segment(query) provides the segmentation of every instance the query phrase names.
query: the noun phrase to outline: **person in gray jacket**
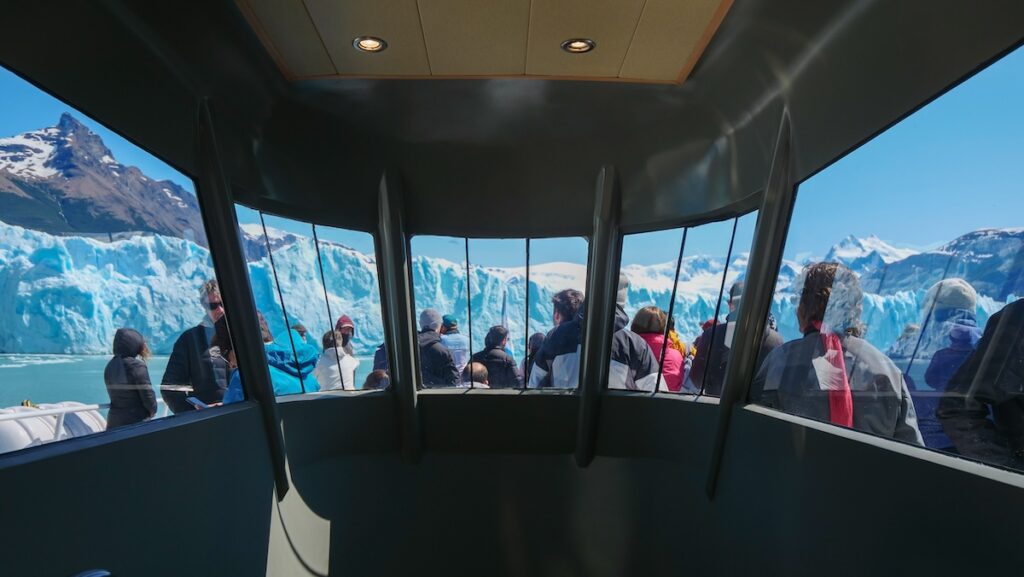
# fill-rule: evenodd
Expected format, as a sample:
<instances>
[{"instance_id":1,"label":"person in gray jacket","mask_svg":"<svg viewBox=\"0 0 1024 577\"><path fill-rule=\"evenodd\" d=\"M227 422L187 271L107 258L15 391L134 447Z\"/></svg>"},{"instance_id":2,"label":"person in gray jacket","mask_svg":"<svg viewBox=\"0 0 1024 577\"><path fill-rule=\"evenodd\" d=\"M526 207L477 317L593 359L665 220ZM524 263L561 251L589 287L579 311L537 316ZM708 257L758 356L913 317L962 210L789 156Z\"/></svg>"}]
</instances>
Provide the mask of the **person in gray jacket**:
<instances>
[{"instance_id":1,"label":"person in gray jacket","mask_svg":"<svg viewBox=\"0 0 1024 577\"><path fill-rule=\"evenodd\" d=\"M888 357L862 338L865 329L860 320L863 303L863 295L857 275L841 264L824 262L808 265L794 284L802 289L796 315L804 337L779 346L767 356L753 382L751 396L755 402L789 413L852 428L861 431L918 445L923 444L910 394L902 373Z\"/></svg>"},{"instance_id":2,"label":"person in gray jacket","mask_svg":"<svg viewBox=\"0 0 1024 577\"><path fill-rule=\"evenodd\" d=\"M149 356L149 350L142 335L131 328L121 328L116 331L113 342L113 357L105 367L104 379L110 401L110 407L107 418L107 430L143 421L151 418L156 414L157 404L147 367L143 359Z\"/></svg>"}]
</instances>

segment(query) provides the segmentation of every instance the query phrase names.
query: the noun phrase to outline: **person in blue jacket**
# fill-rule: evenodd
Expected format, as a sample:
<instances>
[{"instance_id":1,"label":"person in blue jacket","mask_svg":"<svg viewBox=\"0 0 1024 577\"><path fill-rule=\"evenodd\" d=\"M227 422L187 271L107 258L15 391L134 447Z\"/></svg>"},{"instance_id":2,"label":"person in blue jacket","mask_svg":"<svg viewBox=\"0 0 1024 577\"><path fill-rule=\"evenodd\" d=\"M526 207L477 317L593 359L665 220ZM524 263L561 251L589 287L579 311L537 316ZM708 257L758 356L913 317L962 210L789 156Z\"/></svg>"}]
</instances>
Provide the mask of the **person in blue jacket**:
<instances>
[{"instance_id":1,"label":"person in blue jacket","mask_svg":"<svg viewBox=\"0 0 1024 577\"><path fill-rule=\"evenodd\" d=\"M314 346L303 341L295 330L292 329L281 333L270 342L265 342L264 348L267 360L272 385L276 396L307 392L315 392L320 390L319 384L313 375L319 356L319 350ZM244 400L244 394L239 371L234 368L222 403L228 404ZM225 345L234 359L227 333L227 323L222 319L216 325L217 334L214 338L223 356ZM261 319L261 327L266 323Z\"/></svg>"}]
</instances>

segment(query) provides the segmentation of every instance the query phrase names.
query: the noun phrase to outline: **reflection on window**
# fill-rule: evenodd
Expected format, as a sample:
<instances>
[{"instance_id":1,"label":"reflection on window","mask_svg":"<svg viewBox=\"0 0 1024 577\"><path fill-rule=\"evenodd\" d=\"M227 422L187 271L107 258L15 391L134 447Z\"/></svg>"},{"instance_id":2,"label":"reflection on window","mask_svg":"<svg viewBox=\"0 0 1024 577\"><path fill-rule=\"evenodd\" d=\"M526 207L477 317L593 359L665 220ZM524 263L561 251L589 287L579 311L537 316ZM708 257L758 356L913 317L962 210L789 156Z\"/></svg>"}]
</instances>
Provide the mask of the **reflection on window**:
<instances>
[{"instance_id":1,"label":"reflection on window","mask_svg":"<svg viewBox=\"0 0 1024 577\"><path fill-rule=\"evenodd\" d=\"M754 211L738 218L686 228L631 235L624 238L619 296L626 301L619 314L632 319L627 330L617 330L613 337L612 364L608 387L636 390L720 395L731 348L736 311L742 294L743 282L756 216ZM654 370L661 378L648 380L647 350L637 346L633 334L640 337L653 355Z\"/></svg>"},{"instance_id":2,"label":"reflection on window","mask_svg":"<svg viewBox=\"0 0 1024 577\"><path fill-rule=\"evenodd\" d=\"M387 359L380 313L379 289L372 234L315 225L261 213L236 205L236 211L254 298L262 322L266 328L263 338L271 382L276 395L335 390L363 390L387 387ZM225 402L235 402L242 385L236 374L232 379Z\"/></svg>"},{"instance_id":3,"label":"reflection on window","mask_svg":"<svg viewBox=\"0 0 1024 577\"><path fill-rule=\"evenodd\" d=\"M1024 110L1018 104L1024 96L1024 52L1016 51L801 185L774 297L773 315L786 342L766 356L751 390L755 401L798 415L1002 465L1022 467L1024 436L1021 432L1024 349L1024 233L1022 228L1024 168L1017 160L1024 123Z\"/></svg>"},{"instance_id":4,"label":"reflection on window","mask_svg":"<svg viewBox=\"0 0 1024 577\"><path fill-rule=\"evenodd\" d=\"M222 401L228 373L228 359L211 347L215 323L224 313L192 180L74 110L0 68L0 109L9 112L0 118L0 286L6 287L0 327L0 453L135 424Z\"/></svg>"}]
</instances>

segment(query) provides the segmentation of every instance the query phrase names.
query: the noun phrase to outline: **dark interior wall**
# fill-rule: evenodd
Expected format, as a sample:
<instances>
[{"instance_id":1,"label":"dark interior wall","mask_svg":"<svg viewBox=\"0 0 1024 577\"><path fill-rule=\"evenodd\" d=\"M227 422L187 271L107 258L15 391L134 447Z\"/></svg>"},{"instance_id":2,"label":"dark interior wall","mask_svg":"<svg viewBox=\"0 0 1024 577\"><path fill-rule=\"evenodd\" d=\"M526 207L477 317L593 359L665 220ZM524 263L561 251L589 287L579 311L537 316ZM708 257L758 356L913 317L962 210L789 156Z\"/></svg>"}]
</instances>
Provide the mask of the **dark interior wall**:
<instances>
[{"instance_id":1,"label":"dark interior wall","mask_svg":"<svg viewBox=\"0 0 1024 577\"><path fill-rule=\"evenodd\" d=\"M273 499L273 479L262 425L256 405L246 403L235 407L178 417L30 449L0 457L0 545L0 574L7 576L69 576L88 569L106 569L118 576L264 575Z\"/></svg>"},{"instance_id":2,"label":"dark interior wall","mask_svg":"<svg viewBox=\"0 0 1024 577\"><path fill-rule=\"evenodd\" d=\"M704 491L717 403L614 394L602 401L597 459L587 468L578 468L569 452L550 453L548 443L484 452L479 449L488 442L502 443L500 434L481 426L463 431L467 451L453 444L426 453L418 464L403 463L396 451L354 447L351 436L388 437L391 425L386 411L344 412L347 418L318 423L333 411L312 408L321 402L293 401L282 404L283 422L302 422L301 437L310 425L335 434L324 438L316 459L290 462L295 494L310 509L304 514L291 509L282 517L285 527L302 527L311 515L323 521L316 535L296 529L289 535L311 566L329 567L330 575L508 575L512 576L691 575L962 575L1011 573L1024 562L1024 552L1017 545L1024 498L1019 477L960 461L964 466L1009 479L1009 484L950 466L957 460L852 433L841 435L740 408L734 418L717 495L710 501ZM424 438L431 439L454 423L465 424L467 405L447 396L429 401L422 421ZM537 419L526 419L522 426L555 432L543 414L559 410L550 405ZM513 411L522 398L491 396L485 402ZM313 559L303 540L324 540L323 558ZM562 400L549 398L538 404L558 405Z\"/></svg>"}]
</instances>

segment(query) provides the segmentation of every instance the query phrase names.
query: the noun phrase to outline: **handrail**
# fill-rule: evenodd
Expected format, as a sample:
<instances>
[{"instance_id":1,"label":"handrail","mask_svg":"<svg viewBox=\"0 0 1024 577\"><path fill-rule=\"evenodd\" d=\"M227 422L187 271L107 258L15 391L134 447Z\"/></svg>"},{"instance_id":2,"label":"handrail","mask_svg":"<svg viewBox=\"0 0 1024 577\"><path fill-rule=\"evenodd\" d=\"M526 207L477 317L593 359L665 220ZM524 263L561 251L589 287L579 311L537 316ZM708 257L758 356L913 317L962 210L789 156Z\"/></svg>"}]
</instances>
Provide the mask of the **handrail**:
<instances>
[{"instance_id":1,"label":"handrail","mask_svg":"<svg viewBox=\"0 0 1024 577\"><path fill-rule=\"evenodd\" d=\"M93 404L63 407L43 409L39 409L32 411L20 411L9 413L0 413L0 422L45 416L62 415L69 413L73 413L109 409L111 406L110 402ZM162 399L157 399L157 405L164 405L164 411L163 416L167 414L168 408ZM0 410L15 408L20 408L20 405L15 407L7 407Z\"/></svg>"}]
</instances>

